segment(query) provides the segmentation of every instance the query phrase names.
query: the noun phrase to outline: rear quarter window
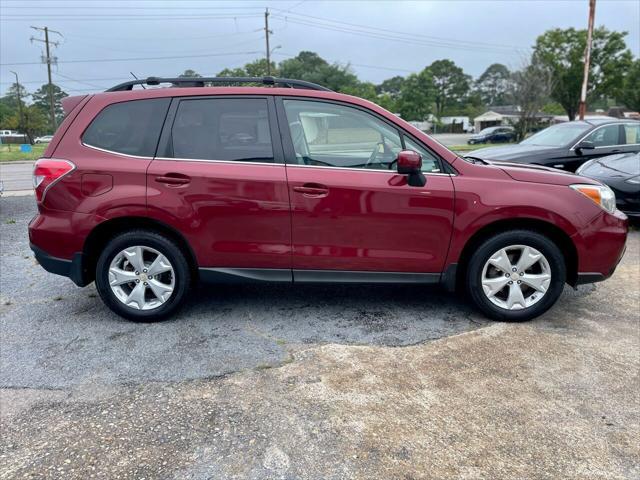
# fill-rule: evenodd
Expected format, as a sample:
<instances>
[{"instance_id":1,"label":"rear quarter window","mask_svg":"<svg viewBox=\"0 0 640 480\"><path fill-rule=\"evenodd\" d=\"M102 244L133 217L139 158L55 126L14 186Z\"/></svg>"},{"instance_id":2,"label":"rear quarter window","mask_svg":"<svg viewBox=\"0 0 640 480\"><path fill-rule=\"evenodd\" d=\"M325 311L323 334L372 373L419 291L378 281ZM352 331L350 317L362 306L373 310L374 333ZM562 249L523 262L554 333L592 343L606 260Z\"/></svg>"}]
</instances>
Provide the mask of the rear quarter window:
<instances>
[{"instance_id":1,"label":"rear quarter window","mask_svg":"<svg viewBox=\"0 0 640 480\"><path fill-rule=\"evenodd\" d=\"M93 120L82 136L82 141L85 145L128 155L148 157L154 157L163 123L170 103L170 98L153 99L135 100L112 104L103 109Z\"/></svg>"}]
</instances>

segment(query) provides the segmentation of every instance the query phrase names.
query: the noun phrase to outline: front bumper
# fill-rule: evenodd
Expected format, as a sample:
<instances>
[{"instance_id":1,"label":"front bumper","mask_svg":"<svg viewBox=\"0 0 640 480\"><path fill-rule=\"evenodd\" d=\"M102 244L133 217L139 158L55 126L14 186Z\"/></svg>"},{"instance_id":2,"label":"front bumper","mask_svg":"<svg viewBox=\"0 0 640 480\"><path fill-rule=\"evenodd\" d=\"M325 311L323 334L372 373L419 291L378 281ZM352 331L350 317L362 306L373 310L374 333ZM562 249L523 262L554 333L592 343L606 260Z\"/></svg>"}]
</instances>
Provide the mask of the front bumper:
<instances>
[{"instance_id":1,"label":"front bumper","mask_svg":"<svg viewBox=\"0 0 640 480\"><path fill-rule=\"evenodd\" d=\"M67 277L71 279L78 286L83 287L88 284L83 268L84 260L84 255L80 252L75 253L71 260L63 259L55 257L47 253L43 250L31 243L30 247L33 252L35 257L38 262L47 272Z\"/></svg>"},{"instance_id":2,"label":"front bumper","mask_svg":"<svg viewBox=\"0 0 640 480\"><path fill-rule=\"evenodd\" d=\"M628 230L628 218L624 213L617 211L612 214L603 212L594 218L584 230L576 234L572 238L576 247L578 256L578 273L573 286L588 283L592 283L605 280L612 276L625 253Z\"/></svg>"}]
</instances>

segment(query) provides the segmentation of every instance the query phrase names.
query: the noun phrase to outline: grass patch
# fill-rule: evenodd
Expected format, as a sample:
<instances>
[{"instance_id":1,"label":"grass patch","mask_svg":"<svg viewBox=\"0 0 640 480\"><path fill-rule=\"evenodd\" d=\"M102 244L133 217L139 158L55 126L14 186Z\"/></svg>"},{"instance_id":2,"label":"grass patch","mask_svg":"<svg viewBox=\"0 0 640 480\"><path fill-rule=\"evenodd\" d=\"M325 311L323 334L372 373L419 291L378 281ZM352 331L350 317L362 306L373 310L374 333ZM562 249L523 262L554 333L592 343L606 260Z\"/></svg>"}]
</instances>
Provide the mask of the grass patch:
<instances>
[{"instance_id":1,"label":"grass patch","mask_svg":"<svg viewBox=\"0 0 640 480\"><path fill-rule=\"evenodd\" d=\"M5 221L5 224L16 224L16 220L14 219L9 219Z\"/></svg>"},{"instance_id":2,"label":"grass patch","mask_svg":"<svg viewBox=\"0 0 640 480\"><path fill-rule=\"evenodd\" d=\"M37 144L32 146L32 151L28 153L24 153L20 151L20 145L7 145L0 145L0 162L25 161L36 160L42 156L48 144Z\"/></svg>"}]
</instances>

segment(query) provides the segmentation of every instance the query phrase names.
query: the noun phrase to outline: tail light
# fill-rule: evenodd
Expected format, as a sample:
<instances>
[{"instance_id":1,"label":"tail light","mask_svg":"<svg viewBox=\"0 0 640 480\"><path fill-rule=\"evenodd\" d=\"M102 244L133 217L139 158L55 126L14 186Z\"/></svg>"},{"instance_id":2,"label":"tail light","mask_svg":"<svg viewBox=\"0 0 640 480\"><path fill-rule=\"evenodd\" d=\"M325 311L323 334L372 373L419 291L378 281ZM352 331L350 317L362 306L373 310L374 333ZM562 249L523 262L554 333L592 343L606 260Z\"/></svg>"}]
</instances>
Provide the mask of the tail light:
<instances>
[{"instance_id":1,"label":"tail light","mask_svg":"<svg viewBox=\"0 0 640 480\"><path fill-rule=\"evenodd\" d=\"M65 160L49 158L41 158L35 163L33 175L33 184L37 201L42 202L49 188L53 186L57 182L76 168L72 162Z\"/></svg>"}]
</instances>

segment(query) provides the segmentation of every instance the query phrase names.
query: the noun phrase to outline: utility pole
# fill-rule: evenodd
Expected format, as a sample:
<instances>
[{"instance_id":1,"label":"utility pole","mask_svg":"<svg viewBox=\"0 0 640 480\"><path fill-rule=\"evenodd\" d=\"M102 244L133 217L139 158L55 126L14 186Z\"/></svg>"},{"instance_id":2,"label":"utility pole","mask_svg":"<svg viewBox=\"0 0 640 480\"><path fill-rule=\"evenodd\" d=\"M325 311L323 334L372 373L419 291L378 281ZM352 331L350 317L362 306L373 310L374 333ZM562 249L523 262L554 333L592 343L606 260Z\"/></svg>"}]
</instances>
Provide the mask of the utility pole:
<instances>
[{"instance_id":1,"label":"utility pole","mask_svg":"<svg viewBox=\"0 0 640 480\"><path fill-rule=\"evenodd\" d=\"M596 0L589 0L589 14L587 34L587 41L585 51L584 66L583 81L581 90L581 94L579 106L579 119L583 121L586 111L586 98L588 86L588 78L589 74L592 40L595 12L595 8Z\"/></svg>"},{"instance_id":2,"label":"utility pole","mask_svg":"<svg viewBox=\"0 0 640 480\"><path fill-rule=\"evenodd\" d=\"M55 33L61 36L63 35L61 33L53 30L49 30L48 27L37 27L31 26L32 29L39 31L44 31L45 36L44 40L35 37L31 37L31 41L37 41L45 44L46 50L46 57L43 58L43 63L47 63L48 83L48 92L50 108L50 120L53 131L57 128L55 114L55 110L51 72L51 64L57 62L57 58L52 58L50 52L50 43L57 47L59 42L50 42L49 37L49 32Z\"/></svg>"},{"instance_id":3,"label":"utility pole","mask_svg":"<svg viewBox=\"0 0 640 480\"><path fill-rule=\"evenodd\" d=\"M16 79L17 95L18 106L19 114L19 129L25 130L24 125L22 105L22 100L21 87L19 81L18 75L15 71L11 71L14 75Z\"/></svg>"},{"instance_id":4,"label":"utility pole","mask_svg":"<svg viewBox=\"0 0 640 480\"><path fill-rule=\"evenodd\" d=\"M270 54L271 54L269 42L269 35L274 32L269 30L268 20L269 14L268 7L265 10L265 29L266 49L267 71L267 75L269 76L271 75Z\"/></svg>"}]
</instances>

